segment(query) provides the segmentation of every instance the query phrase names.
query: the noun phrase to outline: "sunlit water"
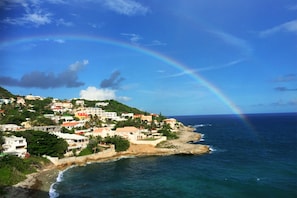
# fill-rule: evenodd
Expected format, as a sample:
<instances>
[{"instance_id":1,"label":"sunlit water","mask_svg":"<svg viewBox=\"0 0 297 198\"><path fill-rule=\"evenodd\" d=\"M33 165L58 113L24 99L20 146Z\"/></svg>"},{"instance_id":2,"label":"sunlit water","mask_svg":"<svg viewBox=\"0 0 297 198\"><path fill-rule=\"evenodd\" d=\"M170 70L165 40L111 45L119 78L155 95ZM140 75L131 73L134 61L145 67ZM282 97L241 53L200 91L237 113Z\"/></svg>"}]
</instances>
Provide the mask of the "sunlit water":
<instances>
[{"instance_id":1,"label":"sunlit water","mask_svg":"<svg viewBox=\"0 0 297 198\"><path fill-rule=\"evenodd\" d=\"M50 193L51 197L179 197L286 197L297 197L297 114L263 114L259 115L248 115L250 125L235 116L180 116L176 118L185 124L195 126L198 132L204 133L203 144L212 145L213 153L200 156L192 156L182 155L176 156L154 157L125 158L115 161L89 164L84 167L73 167L60 174L57 182L53 184Z\"/></svg>"}]
</instances>

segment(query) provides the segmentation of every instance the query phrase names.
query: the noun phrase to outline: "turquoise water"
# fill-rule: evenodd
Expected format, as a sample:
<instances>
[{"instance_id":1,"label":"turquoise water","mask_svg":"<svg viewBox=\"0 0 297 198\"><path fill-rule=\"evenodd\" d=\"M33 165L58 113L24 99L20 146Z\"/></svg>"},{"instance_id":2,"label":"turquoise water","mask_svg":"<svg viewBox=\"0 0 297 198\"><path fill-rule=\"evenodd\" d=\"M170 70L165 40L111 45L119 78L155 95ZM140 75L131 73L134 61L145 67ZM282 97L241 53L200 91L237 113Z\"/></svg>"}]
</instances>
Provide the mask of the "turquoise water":
<instances>
[{"instance_id":1,"label":"turquoise water","mask_svg":"<svg viewBox=\"0 0 297 198\"><path fill-rule=\"evenodd\" d=\"M73 167L60 174L57 182L51 188L51 197L297 197L297 114L259 114L247 116L252 128L236 116L178 116L177 119L188 125L196 126L197 131L204 134L204 141L200 143L211 145L214 151L210 154L199 156L180 155L176 156L125 158L115 161L89 164L84 167Z\"/></svg>"}]
</instances>

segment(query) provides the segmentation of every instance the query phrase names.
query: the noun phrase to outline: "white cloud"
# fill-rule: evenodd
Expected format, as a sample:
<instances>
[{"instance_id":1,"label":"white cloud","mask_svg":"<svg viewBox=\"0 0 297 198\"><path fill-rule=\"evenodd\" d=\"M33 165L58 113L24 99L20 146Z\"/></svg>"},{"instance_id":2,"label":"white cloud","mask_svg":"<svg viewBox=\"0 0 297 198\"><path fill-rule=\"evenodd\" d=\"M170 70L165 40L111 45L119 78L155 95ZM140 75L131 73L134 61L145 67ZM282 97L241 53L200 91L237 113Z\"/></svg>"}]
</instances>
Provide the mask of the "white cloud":
<instances>
[{"instance_id":1,"label":"white cloud","mask_svg":"<svg viewBox=\"0 0 297 198\"><path fill-rule=\"evenodd\" d=\"M121 33L121 35L126 37L129 38L130 42L135 45L139 45L139 40L143 39L142 38L140 35L132 33Z\"/></svg>"},{"instance_id":2,"label":"white cloud","mask_svg":"<svg viewBox=\"0 0 297 198\"><path fill-rule=\"evenodd\" d=\"M61 39L58 39L54 40L54 42L62 44L63 43L65 43L65 40Z\"/></svg>"},{"instance_id":3,"label":"white cloud","mask_svg":"<svg viewBox=\"0 0 297 198\"><path fill-rule=\"evenodd\" d=\"M89 63L89 62L90 61L86 60L81 61L83 62L77 61L69 66L70 71L75 71L73 72L77 71Z\"/></svg>"},{"instance_id":4,"label":"white cloud","mask_svg":"<svg viewBox=\"0 0 297 198\"><path fill-rule=\"evenodd\" d=\"M42 0L44 1L36 0L4 0L4 1L0 3L0 6L3 7L8 10L19 9L19 8L24 10L21 13L19 10L15 13L20 13L20 15L12 18L8 17L2 20L3 24L4 23L15 25L30 25L37 26L49 24L53 22L53 17L52 19L53 14L42 9L41 6L43 3L60 4L65 4L67 3L63 0ZM57 25L71 26L73 25L71 22L67 22L63 19L58 19L56 22Z\"/></svg>"},{"instance_id":5,"label":"white cloud","mask_svg":"<svg viewBox=\"0 0 297 198\"><path fill-rule=\"evenodd\" d=\"M60 25L68 27L74 26L75 25L71 22L68 22L66 21L62 18L61 18L57 20L56 23L57 26L61 26Z\"/></svg>"},{"instance_id":6,"label":"white cloud","mask_svg":"<svg viewBox=\"0 0 297 198\"><path fill-rule=\"evenodd\" d=\"M40 1L31 1L28 3L27 1L21 0L17 1L15 0L6 5L11 9L19 6L24 9L23 15L18 17L12 18L8 17L3 20L2 22L9 24L16 25L32 25L37 26L37 27L41 25L50 24L52 21L51 16L53 15L49 12L46 12L42 9L39 6Z\"/></svg>"},{"instance_id":7,"label":"white cloud","mask_svg":"<svg viewBox=\"0 0 297 198\"><path fill-rule=\"evenodd\" d=\"M116 97L115 90L107 89L97 89L97 88L93 86L89 86L86 90L81 90L80 93L80 98L90 100L103 100L116 99Z\"/></svg>"},{"instance_id":8,"label":"white cloud","mask_svg":"<svg viewBox=\"0 0 297 198\"><path fill-rule=\"evenodd\" d=\"M215 70L221 69L234 66L244 61L246 59L239 59L235 60L228 62L224 64L213 66L204 67L191 70L190 69L183 71L179 73L173 74L166 77L165 78L179 77L180 76L188 75L199 72Z\"/></svg>"},{"instance_id":9,"label":"white cloud","mask_svg":"<svg viewBox=\"0 0 297 198\"><path fill-rule=\"evenodd\" d=\"M48 24L51 23L51 19L50 18L51 14L49 13L42 14L41 11L37 11L39 12L24 14L26 15L22 18L20 19L25 23L31 23L37 25L37 26L42 25Z\"/></svg>"},{"instance_id":10,"label":"white cloud","mask_svg":"<svg viewBox=\"0 0 297 198\"><path fill-rule=\"evenodd\" d=\"M90 100L108 100L113 99L123 101L128 101L132 99L126 96L116 96L116 91L111 89L107 89L99 88L99 89L93 86L89 86L86 90L81 90L80 93L80 98Z\"/></svg>"},{"instance_id":11,"label":"white cloud","mask_svg":"<svg viewBox=\"0 0 297 198\"><path fill-rule=\"evenodd\" d=\"M280 32L291 32L297 34L297 19L295 20L289 21L274 27L261 31L260 34L261 37L265 37L270 35L273 34Z\"/></svg>"},{"instance_id":12,"label":"white cloud","mask_svg":"<svg viewBox=\"0 0 297 198\"><path fill-rule=\"evenodd\" d=\"M163 42L162 42L158 40L153 40L150 44L146 44L146 46L165 46L168 44Z\"/></svg>"},{"instance_id":13,"label":"white cloud","mask_svg":"<svg viewBox=\"0 0 297 198\"><path fill-rule=\"evenodd\" d=\"M223 41L227 44L238 48L246 55L247 55L251 54L252 50L251 46L250 46L246 40L240 38L225 32L219 31L207 31L213 34Z\"/></svg>"},{"instance_id":14,"label":"white cloud","mask_svg":"<svg viewBox=\"0 0 297 198\"><path fill-rule=\"evenodd\" d=\"M125 15L131 16L134 15L145 15L149 10L149 8L144 6L137 2L132 0L104 0L103 2L105 7L106 7L111 10L120 14Z\"/></svg>"}]
</instances>

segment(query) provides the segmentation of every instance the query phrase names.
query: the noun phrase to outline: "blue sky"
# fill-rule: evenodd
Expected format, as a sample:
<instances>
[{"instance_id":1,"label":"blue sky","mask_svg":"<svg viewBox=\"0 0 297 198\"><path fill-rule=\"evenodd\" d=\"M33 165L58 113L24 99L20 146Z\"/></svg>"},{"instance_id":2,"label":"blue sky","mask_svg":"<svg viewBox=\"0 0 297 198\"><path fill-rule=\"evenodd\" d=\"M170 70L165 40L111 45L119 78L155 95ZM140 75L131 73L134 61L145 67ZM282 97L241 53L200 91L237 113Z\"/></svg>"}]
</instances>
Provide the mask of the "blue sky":
<instances>
[{"instance_id":1,"label":"blue sky","mask_svg":"<svg viewBox=\"0 0 297 198\"><path fill-rule=\"evenodd\" d=\"M50 96L62 99L80 98L104 100L115 99L126 104L146 111L168 115L213 114L291 112L297 111L297 0L256 1L252 0L224 0L219 2L199 0L152 0L148 1L129 0L3 0L0 3L1 14L0 23L1 34L0 45L0 85L15 94L25 95L30 94L46 97Z\"/></svg>"}]
</instances>

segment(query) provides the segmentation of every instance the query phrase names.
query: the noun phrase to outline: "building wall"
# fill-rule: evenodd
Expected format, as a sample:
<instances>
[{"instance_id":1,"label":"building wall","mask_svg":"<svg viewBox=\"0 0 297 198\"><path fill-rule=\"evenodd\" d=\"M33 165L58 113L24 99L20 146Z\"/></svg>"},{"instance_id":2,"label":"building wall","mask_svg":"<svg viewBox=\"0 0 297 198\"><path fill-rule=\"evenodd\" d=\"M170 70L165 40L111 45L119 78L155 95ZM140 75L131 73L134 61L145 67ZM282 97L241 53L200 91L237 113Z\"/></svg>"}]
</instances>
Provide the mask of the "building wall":
<instances>
[{"instance_id":1,"label":"building wall","mask_svg":"<svg viewBox=\"0 0 297 198\"><path fill-rule=\"evenodd\" d=\"M27 143L25 138L21 137L18 137L12 136L10 137L4 137L5 142L2 146L4 149L3 153L11 154L13 155L17 155L19 157L25 157L25 156L27 152Z\"/></svg>"}]
</instances>

